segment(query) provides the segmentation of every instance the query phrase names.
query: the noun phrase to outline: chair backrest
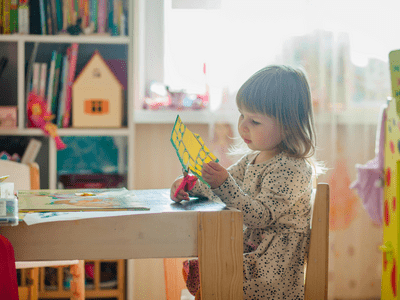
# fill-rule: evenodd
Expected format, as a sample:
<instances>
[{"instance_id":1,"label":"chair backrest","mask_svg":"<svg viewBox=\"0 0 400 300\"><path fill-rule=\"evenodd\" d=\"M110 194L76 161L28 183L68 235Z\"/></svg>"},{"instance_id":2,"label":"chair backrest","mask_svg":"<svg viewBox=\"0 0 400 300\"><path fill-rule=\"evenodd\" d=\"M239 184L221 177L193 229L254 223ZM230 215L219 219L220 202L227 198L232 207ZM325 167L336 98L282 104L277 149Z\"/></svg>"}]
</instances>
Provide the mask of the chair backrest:
<instances>
[{"instance_id":1,"label":"chair backrest","mask_svg":"<svg viewBox=\"0 0 400 300\"><path fill-rule=\"evenodd\" d=\"M14 182L14 191L21 190L39 189L40 184L39 173L39 167L37 163L24 164L12 161L6 160L0 160L0 176L5 175L11 175L7 180L9 182Z\"/></svg>"},{"instance_id":2,"label":"chair backrest","mask_svg":"<svg viewBox=\"0 0 400 300\"><path fill-rule=\"evenodd\" d=\"M329 247L329 185L326 183L318 183L312 207L311 234L308 256L305 273L305 300L322 300L327 299L328 285L328 269Z\"/></svg>"}]
</instances>

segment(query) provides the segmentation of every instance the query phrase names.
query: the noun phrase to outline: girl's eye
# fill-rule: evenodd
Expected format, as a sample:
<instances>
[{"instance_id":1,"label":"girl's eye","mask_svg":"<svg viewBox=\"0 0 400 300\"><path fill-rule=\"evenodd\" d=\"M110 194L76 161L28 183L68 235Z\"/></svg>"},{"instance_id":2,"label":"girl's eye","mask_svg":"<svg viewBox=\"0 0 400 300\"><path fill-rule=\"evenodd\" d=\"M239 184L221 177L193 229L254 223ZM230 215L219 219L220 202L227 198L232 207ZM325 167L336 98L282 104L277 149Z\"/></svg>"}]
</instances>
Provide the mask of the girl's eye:
<instances>
[{"instance_id":1,"label":"girl's eye","mask_svg":"<svg viewBox=\"0 0 400 300\"><path fill-rule=\"evenodd\" d=\"M259 125L260 123L256 121L252 120L252 123L255 125Z\"/></svg>"}]
</instances>

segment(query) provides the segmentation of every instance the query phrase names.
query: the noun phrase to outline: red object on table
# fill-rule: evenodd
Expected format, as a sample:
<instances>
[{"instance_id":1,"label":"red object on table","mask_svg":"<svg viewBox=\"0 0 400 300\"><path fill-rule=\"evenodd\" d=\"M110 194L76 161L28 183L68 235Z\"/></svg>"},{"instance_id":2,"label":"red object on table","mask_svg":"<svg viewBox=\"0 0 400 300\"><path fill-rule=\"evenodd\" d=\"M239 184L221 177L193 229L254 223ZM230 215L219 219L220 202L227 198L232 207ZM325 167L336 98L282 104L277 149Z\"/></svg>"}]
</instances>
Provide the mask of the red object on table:
<instances>
[{"instance_id":1,"label":"red object on table","mask_svg":"<svg viewBox=\"0 0 400 300\"><path fill-rule=\"evenodd\" d=\"M19 300L18 293L18 287L16 270L15 263L14 250L11 243L4 237L0 235L0 291L1 299L14 300Z\"/></svg>"},{"instance_id":2,"label":"red object on table","mask_svg":"<svg viewBox=\"0 0 400 300\"><path fill-rule=\"evenodd\" d=\"M180 190L184 189L182 190L188 191L192 189L195 185L197 180L197 177L193 175L188 175L184 176L183 180L179 186L178 187L174 194L175 199L176 198Z\"/></svg>"}]
</instances>

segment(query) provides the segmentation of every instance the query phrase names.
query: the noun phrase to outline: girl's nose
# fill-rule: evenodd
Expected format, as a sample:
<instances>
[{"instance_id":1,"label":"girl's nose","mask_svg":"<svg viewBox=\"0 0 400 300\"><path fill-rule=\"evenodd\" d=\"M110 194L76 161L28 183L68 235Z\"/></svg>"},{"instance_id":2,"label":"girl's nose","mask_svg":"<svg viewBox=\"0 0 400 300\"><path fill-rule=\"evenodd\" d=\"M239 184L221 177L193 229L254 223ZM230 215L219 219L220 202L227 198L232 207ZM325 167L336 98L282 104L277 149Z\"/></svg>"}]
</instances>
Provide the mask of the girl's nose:
<instances>
[{"instance_id":1,"label":"girl's nose","mask_svg":"<svg viewBox=\"0 0 400 300\"><path fill-rule=\"evenodd\" d=\"M243 121L241 122L239 122L239 131L246 132L248 132L248 128L245 122Z\"/></svg>"}]
</instances>

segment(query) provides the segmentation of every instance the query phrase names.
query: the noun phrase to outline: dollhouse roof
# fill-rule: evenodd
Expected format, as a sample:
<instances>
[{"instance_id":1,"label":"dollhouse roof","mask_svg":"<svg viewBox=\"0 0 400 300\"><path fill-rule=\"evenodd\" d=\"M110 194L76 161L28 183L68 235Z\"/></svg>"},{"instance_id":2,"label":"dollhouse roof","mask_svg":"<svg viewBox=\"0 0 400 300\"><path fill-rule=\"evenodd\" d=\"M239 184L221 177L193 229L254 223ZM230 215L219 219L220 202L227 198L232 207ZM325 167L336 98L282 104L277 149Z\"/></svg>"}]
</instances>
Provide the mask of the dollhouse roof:
<instances>
[{"instance_id":1,"label":"dollhouse roof","mask_svg":"<svg viewBox=\"0 0 400 300\"><path fill-rule=\"evenodd\" d=\"M85 66L81 71L75 80L73 85L74 85L80 81L84 76L85 78L85 74L87 74L88 66L93 63L96 58L98 58L100 59L100 63L104 65L105 69L108 70L110 77L114 79L116 83L118 83L123 90L124 88L124 86L110 67L101 55L99 51L97 49L93 54L92 56Z\"/></svg>"}]
</instances>

